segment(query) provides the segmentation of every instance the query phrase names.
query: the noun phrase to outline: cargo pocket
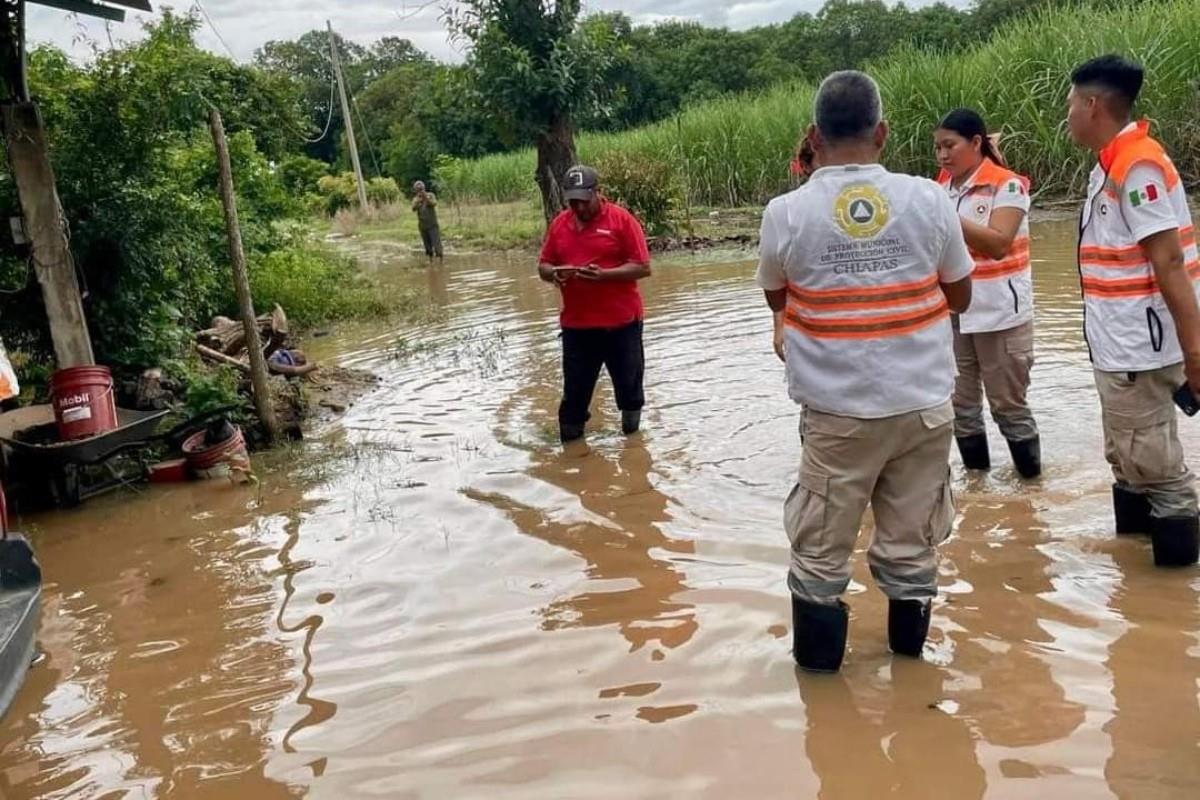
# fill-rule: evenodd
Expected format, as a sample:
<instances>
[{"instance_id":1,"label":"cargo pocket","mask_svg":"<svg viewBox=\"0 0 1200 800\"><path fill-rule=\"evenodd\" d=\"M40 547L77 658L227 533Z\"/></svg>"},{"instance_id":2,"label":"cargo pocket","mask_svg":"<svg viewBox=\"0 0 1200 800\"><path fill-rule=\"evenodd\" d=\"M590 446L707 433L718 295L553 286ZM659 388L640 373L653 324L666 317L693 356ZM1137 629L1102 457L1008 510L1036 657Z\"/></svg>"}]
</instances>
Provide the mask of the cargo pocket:
<instances>
[{"instance_id":1,"label":"cargo pocket","mask_svg":"<svg viewBox=\"0 0 1200 800\"><path fill-rule=\"evenodd\" d=\"M809 469L804 470L785 501L784 524L791 546L795 550L818 544L823 540L827 513L829 476Z\"/></svg>"},{"instance_id":2,"label":"cargo pocket","mask_svg":"<svg viewBox=\"0 0 1200 800\"><path fill-rule=\"evenodd\" d=\"M1169 421L1125 431L1113 431L1122 462L1121 466L1125 479L1135 484L1147 484L1178 478L1184 471L1184 457L1181 444L1177 436L1172 436Z\"/></svg>"},{"instance_id":3,"label":"cargo pocket","mask_svg":"<svg viewBox=\"0 0 1200 800\"><path fill-rule=\"evenodd\" d=\"M954 419L954 411L952 402L948 402L943 405L921 411L920 416L922 423L927 430L935 430L945 425L951 424Z\"/></svg>"},{"instance_id":4,"label":"cargo pocket","mask_svg":"<svg viewBox=\"0 0 1200 800\"><path fill-rule=\"evenodd\" d=\"M955 509L950 471L948 467L945 478L935 494L933 506L923 537L930 546L935 547L944 542L949 536L953 526L955 515Z\"/></svg>"}]
</instances>

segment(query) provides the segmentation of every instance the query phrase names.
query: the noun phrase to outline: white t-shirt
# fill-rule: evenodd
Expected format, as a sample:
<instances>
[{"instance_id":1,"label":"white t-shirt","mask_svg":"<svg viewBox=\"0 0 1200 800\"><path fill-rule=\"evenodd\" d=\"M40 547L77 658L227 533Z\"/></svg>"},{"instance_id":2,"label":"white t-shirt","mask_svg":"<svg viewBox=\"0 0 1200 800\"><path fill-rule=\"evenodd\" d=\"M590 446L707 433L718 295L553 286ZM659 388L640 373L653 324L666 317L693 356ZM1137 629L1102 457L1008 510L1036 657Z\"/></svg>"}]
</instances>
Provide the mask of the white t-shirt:
<instances>
[{"instance_id":1,"label":"white t-shirt","mask_svg":"<svg viewBox=\"0 0 1200 800\"><path fill-rule=\"evenodd\" d=\"M887 172L881 165L849 165L818 169L803 187L772 200L763 214L757 281L767 291L788 290L785 344L790 397L816 411L862 418L881 418L938 406L951 398L955 372L949 311L939 285L967 279L973 268L956 213L944 190L931 180Z\"/></svg>"}]
</instances>

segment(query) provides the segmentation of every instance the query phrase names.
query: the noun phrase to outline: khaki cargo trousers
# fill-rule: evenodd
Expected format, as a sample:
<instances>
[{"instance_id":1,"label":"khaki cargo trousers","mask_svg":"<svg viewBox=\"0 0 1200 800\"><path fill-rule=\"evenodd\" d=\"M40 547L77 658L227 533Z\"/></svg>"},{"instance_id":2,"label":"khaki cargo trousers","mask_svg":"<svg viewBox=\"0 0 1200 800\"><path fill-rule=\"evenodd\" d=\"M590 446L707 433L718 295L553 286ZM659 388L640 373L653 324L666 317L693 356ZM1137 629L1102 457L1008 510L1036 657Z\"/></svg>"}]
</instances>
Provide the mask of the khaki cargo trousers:
<instances>
[{"instance_id":1,"label":"khaki cargo trousers","mask_svg":"<svg viewBox=\"0 0 1200 800\"><path fill-rule=\"evenodd\" d=\"M833 603L847 588L851 575L850 561L868 504L872 507L876 528L867 556L871 572L882 591L891 599L926 599L936 595L937 546L949 536L955 518L948 461L953 432L953 409L949 401L933 408L881 419L849 418L806 409L801 416L802 456L799 479L785 502L785 527L791 543L789 586L796 596L811 602Z\"/></svg>"},{"instance_id":2,"label":"khaki cargo trousers","mask_svg":"<svg viewBox=\"0 0 1200 800\"><path fill-rule=\"evenodd\" d=\"M955 436L963 438L986 433L983 404L985 394L992 416L1005 439L1011 441L1024 441L1037 437L1039 432L1027 399L1034 356L1033 321L1006 330L965 334L960 331L958 316L953 318L955 356L958 371L953 398L955 413Z\"/></svg>"},{"instance_id":3,"label":"khaki cargo trousers","mask_svg":"<svg viewBox=\"0 0 1200 800\"><path fill-rule=\"evenodd\" d=\"M1145 494L1150 503L1153 515L1158 517L1189 516L1197 514L1197 495L1193 484L1194 478L1186 463L1178 434L1177 413L1172 394L1185 380L1182 364L1137 373L1093 371L1101 403L1106 456L1118 485L1133 492Z\"/></svg>"}]
</instances>

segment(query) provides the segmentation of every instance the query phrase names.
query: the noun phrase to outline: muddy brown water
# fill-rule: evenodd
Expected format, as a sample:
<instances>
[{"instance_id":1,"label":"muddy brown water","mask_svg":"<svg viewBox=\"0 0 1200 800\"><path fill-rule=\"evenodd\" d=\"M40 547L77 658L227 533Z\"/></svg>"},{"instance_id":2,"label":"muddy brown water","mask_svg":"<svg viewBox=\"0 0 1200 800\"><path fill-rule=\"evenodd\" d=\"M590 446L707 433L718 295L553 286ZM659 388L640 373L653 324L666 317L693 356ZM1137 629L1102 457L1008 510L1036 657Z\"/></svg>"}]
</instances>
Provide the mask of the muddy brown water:
<instances>
[{"instance_id":1,"label":"muddy brown water","mask_svg":"<svg viewBox=\"0 0 1200 800\"><path fill-rule=\"evenodd\" d=\"M1146 540L1113 538L1096 400L1082 342L1071 224L1035 227L1038 358L1032 398L1043 430L1047 475L1033 486L1019 483L993 429L995 469L989 476L955 478L960 511L956 536L945 546L931 643L924 662L892 660L885 648L885 605L857 555L850 649L840 676L797 676L790 659L781 504L798 465L797 417L770 349L769 322L747 260L663 263L647 285L648 407L643 437L621 438L607 387L598 400L589 453L562 453L553 442L558 362L553 295L522 257L457 257L428 272L409 256L376 248L372 269L430 290L445 315L413 331L353 325L315 343L321 357L379 372L383 386L304 447L258 460L259 490L212 484L154 488L20 521L34 539L47 577L40 659L0 729L0 796L7 798L733 798L1186 798L1200 796L1199 571L1154 571ZM1186 446L1200 454L1200 422L1183 422Z\"/></svg>"}]
</instances>

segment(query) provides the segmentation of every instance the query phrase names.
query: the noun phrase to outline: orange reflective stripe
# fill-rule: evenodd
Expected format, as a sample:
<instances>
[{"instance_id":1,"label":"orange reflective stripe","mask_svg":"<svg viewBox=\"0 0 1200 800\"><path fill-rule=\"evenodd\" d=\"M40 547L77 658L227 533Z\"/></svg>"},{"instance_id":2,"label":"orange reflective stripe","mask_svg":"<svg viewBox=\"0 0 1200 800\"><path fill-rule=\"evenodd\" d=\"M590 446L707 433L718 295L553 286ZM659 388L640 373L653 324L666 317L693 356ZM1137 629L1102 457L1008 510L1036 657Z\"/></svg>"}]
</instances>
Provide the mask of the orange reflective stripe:
<instances>
[{"instance_id":1,"label":"orange reflective stripe","mask_svg":"<svg viewBox=\"0 0 1200 800\"><path fill-rule=\"evenodd\" d=\"M984 280L993 279L1019 273L1030 267L1030 247L1028 237L1023 237L1014 241L1008 255L1002 259L996 260L984 257L976 257L973 278Z\"/></svg>"},{"instance_id":2,"label":"orange reflective stripe","mask_svg":"<svg viewBox=\"0 0 1200 800\"><path fill-rule=\"evenodd\" d=\"M944 297L937 305L888 316L875 316L855 318L813 318L796 313L789 309L785 316L787 325L813 338L886 338L904 335L929 326L947 318L950 313Z\"/></svg>"},{"instance_id":3,"label":"orange reflective stripe","mask_svg":"<svg viewBox=\"0 0 1200 800\"><path fill-rule=\"evenodd\" d=\"M1079 256L1080 264L1084 266L1110 267L1127 267L1148 266L1149 264L1140 245L1135 244L1122 247L1105 247L1094 245L1084 246L1079 249ZM1187 248L1196 244L1194 226L1188 226L1179 230L1181 248Z\"/></svg>"},{"instance_id":4,"label":"orange reflective stripe","mask_svg":"<svg viewBox=\"0 0 1200 800\"><path fill-rule=\"evenodd\" d=\"M1159 293L1157 282L1153 275L1139 278L1117 279L1092 278L1086 277L1082 280L1084 295L1100 298L1127 298L1151 296ZM1200 259L1188 264L1187 269L1188 275L1194 280L1200 276Z\"/></svg>"},{"instance_id":5,"label":"orange reflective stripe","mask_svg":"<svg viewBox=\"0 0 1200 800\"><path fill-rule=\"evenodd\" d=\"M843 289L812 290L802 289L792 284L788 286L789 304L793 306L825 310L846 310L884 308L892 306L911 304L934 294L940 291L938 277L935 273L931 278L913 282L879 286L859 287Z\"/></svg>"}]
</instances>

